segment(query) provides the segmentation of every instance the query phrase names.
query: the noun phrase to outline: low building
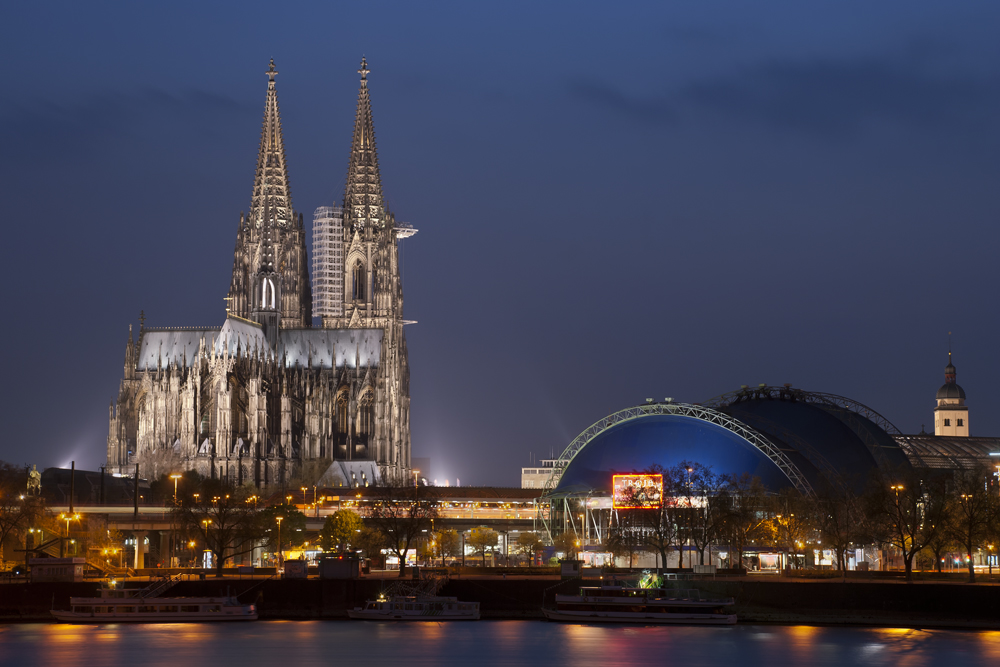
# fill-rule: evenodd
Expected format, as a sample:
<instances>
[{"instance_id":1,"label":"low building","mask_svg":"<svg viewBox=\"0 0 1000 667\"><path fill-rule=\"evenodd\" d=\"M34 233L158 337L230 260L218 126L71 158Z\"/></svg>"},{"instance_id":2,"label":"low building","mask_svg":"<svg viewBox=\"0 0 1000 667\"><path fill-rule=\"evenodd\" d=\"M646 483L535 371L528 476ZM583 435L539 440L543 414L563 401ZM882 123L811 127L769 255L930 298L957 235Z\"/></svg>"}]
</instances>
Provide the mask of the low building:
<instances>
[{"instance_id":1,"label":"low building","mask_svg":"<svg viewBox=\"0 0 1000 667\"><path fill-rule=\"evenodd\" d=\"M565 462L559 459L544 459L539 461L539 466L523 467L521 470L521 488L532 489L544 489L549 480L553 478L553 473L561 470L565 466Z\"/></svg>"},{"instance_id":2,"label":"low building","mask_svg":"<svg viewBox=\"0 0 1000 667\"><path fill-rule=\"evenodd\" d=\"M71 558L37 558L29 559L31 583L42 582L78 582L83 581L86 559L79 557Z\"/></svg>"}]
</instances>

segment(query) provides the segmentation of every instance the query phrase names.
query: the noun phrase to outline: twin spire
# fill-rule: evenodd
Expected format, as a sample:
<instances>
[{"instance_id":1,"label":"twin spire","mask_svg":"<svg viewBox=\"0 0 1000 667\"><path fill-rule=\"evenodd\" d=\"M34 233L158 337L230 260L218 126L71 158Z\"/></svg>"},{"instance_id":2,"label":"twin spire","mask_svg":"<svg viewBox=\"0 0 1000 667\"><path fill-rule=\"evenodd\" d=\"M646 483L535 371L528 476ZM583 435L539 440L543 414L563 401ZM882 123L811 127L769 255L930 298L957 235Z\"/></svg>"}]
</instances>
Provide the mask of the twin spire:
<instances>
[{"instance_id":1,"label":"twin spire","mask_svg":"<svg viewBox=\"0 0 1000 667\"><path fill-rule=\"evenodd\" d=\"M361 76L356 115L344 200L345 225L349 231L378 230L385 227L385 216L370 99L367 83L368 65L363 57L358 72ZM287 227L293 220L293 212L275 83L278 72L272 58L267 71L268 85L261 139L251 205L246 225L253 230L268 226Z\"/></svg>"}]
</instances>

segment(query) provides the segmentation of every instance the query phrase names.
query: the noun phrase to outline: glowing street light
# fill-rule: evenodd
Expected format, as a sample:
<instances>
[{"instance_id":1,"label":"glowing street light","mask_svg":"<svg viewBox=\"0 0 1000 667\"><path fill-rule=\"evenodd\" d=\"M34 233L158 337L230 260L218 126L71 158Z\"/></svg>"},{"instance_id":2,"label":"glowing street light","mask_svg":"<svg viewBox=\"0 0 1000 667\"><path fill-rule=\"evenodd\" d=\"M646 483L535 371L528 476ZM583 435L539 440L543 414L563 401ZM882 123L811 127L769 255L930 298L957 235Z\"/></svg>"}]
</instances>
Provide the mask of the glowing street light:
<instances>
[{"instance_id":1,"label":"glowing street light","mask_svg":"<svg viewBox=\"0 0 1000 667\"><path fill-rule=\"evenodd\" d=\"M62 540L60 545L61 557L65 557L65 539L69 539L69 525L71 521L77 521L81 518L79 514L75 514L61 513L58 519L66 521L66 537Z\"/></svg>"},{"instance_id":2,"label":"glowing street light","mask_svg":"<svg viewBox=\"0 0 1000 667\"><path fill-rule=\"evenodd\" d=\"M173 473L169 477L174 480L174 486L175 484L174 493L174 501L176 505L177 500L178 486L178 482L182 475L177 473Z\"/></svg>"},{"instance_id":3,"label":"glowing street light","mask_svg":"<svg viewBox=\"0 0 1000 667\"><path fill-rule=\"evenodd\" d=\"M278 536L277 554L278 560L278 567L281 568L281 523L285 517L282 516L275 517L277 522Z\"/></svg>"}]
</instances>

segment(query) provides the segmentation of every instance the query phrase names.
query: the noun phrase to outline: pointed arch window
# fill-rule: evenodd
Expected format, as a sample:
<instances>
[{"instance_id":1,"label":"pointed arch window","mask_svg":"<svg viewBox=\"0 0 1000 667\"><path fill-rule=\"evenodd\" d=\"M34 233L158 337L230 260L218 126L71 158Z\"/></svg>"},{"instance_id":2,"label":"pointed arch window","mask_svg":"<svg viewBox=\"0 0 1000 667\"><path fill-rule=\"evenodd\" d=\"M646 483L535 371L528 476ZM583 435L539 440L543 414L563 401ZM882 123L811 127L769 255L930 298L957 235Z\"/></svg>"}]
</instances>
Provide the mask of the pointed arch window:
<instances>
[{"instance_id":1,"label":"pointed arch window","mask_svg":"<svg viewBox=\"0 0 1000 667\"><path fill-rule=\"evenodd\" d=\"M352 298L357 301L365 301L365 297L367 277L364 263L359 259L353 267L352 276L352 281L353 291Z\"/></svg>"},{"instance_id":2,"label":"pointed arch window","mask_svg":"<svg viewBox=\"0 0 1000 667\"><path fill-rule=\"evenodd\" d=\"M336 406L336 422L337 432L343 435L347 435L349 431L349 398L346 391L341 391L337 397Z\"/></svg>"},{"instance_id":3,"label":"pointed arch window","mask_svg":"<svg viewBox=\"0 0 1000 667\"><path fill-rule=\"evenodd\" d=\"M374 406L373 393L369 387L362 396L359 403L358 435L371 437L374 433Z\"/></svg>"}]
</instances>

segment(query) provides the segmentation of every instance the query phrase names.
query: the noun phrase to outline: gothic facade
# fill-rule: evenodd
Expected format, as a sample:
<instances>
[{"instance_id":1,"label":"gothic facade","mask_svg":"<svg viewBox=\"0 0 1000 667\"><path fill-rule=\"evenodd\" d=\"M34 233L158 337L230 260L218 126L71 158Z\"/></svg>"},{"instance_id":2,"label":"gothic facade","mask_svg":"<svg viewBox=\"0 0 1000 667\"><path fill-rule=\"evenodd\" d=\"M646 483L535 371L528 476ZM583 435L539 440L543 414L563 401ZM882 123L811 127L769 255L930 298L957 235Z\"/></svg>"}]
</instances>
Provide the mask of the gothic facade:
<instances>
[{"instance_id":1,"label":"gothic facade","mask_svg":"<svg viewBox=\"0 0 1000 667\"><path fill-rule=\"evenodd\" d=\"M397 226L383 203L367 77L369 71L364 60L343 208L342 261L343 302L336 317L322 315L320 327L314 327L303 217L292 206L272 60L269 70L262 134L249 214L240 216L225 322L218 328L153 328L141 323L136 337L130 326L119 396L110 408L106 463L111 471L130 475L137 463L144 478L191 468L207 476L265 488L295 484L336 483L363 484L381 475L410 475L409 378L397 244L414 230Z\"/></svg>"}]
</instances>

